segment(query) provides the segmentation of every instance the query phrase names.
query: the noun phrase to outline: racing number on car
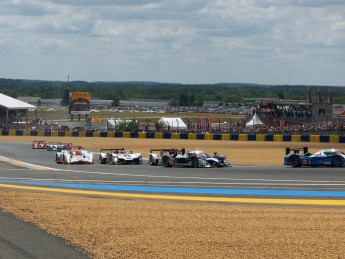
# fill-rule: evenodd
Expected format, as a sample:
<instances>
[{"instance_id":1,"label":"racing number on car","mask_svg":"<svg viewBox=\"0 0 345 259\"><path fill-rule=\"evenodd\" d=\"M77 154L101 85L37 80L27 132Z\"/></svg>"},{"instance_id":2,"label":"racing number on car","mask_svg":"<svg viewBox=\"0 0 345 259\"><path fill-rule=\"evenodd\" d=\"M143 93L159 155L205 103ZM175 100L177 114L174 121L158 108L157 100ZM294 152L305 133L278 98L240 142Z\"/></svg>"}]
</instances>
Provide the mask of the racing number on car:
<instances>
[{"instance_id":1,"label":"racing number on car","mask_svg":"<svg viewBox=\"0 0 345 259\"><path fill-rule=\"evenodd\" d=\"M305 165L309 165L309 160L302 160L302 164Z\"/></svg>"}]
</instances>

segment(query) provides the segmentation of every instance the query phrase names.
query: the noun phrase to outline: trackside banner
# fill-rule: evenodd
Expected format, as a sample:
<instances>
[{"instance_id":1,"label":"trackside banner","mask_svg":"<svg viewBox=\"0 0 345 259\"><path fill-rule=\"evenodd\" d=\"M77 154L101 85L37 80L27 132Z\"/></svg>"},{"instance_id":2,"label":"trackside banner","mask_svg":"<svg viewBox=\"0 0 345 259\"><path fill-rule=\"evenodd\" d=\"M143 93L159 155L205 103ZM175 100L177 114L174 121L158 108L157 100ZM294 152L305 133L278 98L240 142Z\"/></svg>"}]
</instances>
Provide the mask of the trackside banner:
<instances>
[{"instance_id":1,"label":"trackside banner","mask_svg":"<svg viewBox=\"0 0 345 259\"><path fill-rule=\"evenodd\" d=\"M345 118L345 104L333 104L332 114L334 118L335 117L344 116Z\"/></svg>"},{"instance_id":2,"label":"trackside banner","mask_svg":"<svg viewBox=\"0 0 345 259\"><path fill-rule=\"evenodd\" d=\"M70 95L70 107L69 105L70 114L77 115L90 114L91 110L90 103L91 97L91 93L89 92L72 92Z\"/></svg>"}]
</instances>

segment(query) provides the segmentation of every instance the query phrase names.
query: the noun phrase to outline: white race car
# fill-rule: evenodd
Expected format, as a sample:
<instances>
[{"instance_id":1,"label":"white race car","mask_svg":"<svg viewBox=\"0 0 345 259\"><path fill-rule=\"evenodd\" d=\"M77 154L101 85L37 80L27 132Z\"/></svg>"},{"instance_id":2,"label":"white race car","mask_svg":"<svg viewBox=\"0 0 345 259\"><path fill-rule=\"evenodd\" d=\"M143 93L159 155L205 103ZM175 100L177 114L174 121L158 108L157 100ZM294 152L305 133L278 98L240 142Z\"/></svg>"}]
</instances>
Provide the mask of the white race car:
<instances>
[{"instance_id":1,"label":"white race car","mask_svg":"<svg viewBox=\"0 0 345 259\"><path fill-rule=\"evenodd\" d=\"M56 163L65 164L93 164L94 162L93 155L94 154L84 149L64 149L56 153Z\"/></svg>"},{"instance_id":2,"label":"white race car","mask_svg":"<svg viewBox=\"0 0 345 259\"><path fill-rule=\"evenodd\" d=\"M142 157L141 153L133 153L131 150L128 154L124 148L114 148L112 149L101 149L101 152L99 156L99 163L104 164L141 164L142 162Z\"/></svg>"}]
</instances>

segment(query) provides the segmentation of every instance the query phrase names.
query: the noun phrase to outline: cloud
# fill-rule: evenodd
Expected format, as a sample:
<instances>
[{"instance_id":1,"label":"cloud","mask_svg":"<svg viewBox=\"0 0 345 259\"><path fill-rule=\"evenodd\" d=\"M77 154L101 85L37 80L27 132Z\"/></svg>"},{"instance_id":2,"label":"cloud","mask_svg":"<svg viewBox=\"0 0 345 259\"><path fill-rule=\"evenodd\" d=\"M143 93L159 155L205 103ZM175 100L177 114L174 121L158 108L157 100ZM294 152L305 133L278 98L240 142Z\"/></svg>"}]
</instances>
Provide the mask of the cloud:
<instances>
[{"instance_id":1,"label":"cloud","mask_svg":"<svg viewBox=\"0 0 345 259\"><path fill-rule=\"evenodd\" d=\"M283 71L298 69L295 80L298 84L316 84L345 85L341 75L336 73L344 64L343 58L345 50L345 1L335 0L283 0L279 1L267 0L193 0L189 1L147 0L138 1L116 0L53 0L49 1L37 0L9 0L0 2L0 53L3 63L0 67L1 77L48 79L56 80L68 69L70 74L75 74L79 80L99 81L106 80L139 80L198 83L219 82L286 83L287 78ZM41 73L41 63L49 64L55 70ZM30 67L29 73L24 69L11 69L19 62ZM304 70L308 75L315 74L314 78L302 76Z\"/></svg>"}]
</instances>

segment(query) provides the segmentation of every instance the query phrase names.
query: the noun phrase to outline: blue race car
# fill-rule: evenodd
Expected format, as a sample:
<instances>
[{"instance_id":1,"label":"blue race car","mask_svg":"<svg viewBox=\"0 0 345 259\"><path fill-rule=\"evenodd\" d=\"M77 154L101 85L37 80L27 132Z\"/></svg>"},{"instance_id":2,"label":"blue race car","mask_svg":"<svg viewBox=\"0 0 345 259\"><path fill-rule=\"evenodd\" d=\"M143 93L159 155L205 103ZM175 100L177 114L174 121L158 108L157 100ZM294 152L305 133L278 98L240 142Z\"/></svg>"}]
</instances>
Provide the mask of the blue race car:
<instances>
[{"instance_id":1,"label":"blue race car","mask_svg":"<svg viewBox=\"0 0 345 259\"><path fill-rule=\"evenodd\" d=\"M329 149L321 150L313 154L308 153L308 147L304 147L302 148L286 148L286 155L284 158L284 165L289 165L293 167L309 166L314 167L320 166L341 167L345 166L345 153L339 150L335 149ZM303 155L299 154L300 149L304 151ZM294 152L290 155L291 150Z\"/></svg>"}]
</instances>

